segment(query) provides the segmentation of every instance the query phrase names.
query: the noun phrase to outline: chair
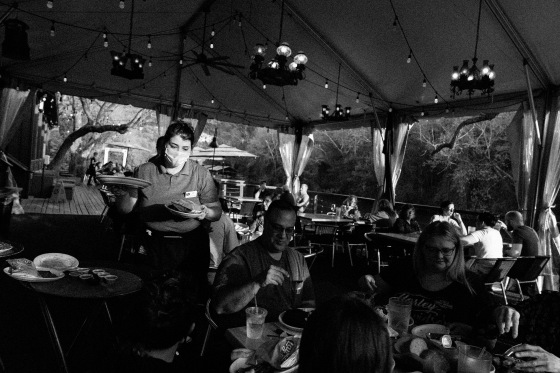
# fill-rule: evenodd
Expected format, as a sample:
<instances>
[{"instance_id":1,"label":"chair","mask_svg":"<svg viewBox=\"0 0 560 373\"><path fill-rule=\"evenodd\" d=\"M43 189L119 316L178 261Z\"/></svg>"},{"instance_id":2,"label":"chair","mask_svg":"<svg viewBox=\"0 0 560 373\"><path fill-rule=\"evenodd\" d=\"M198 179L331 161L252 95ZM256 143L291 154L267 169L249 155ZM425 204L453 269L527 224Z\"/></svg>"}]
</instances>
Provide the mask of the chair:
<instances>
[{"instance_id":1,"label":"chair","mask_svg":"<svg viewBox=\"0 0 560 373\"><path fill-rule=\"evenodd\" d=\"M253 212L257 203L255 202L245 201L241 203L241 207L239 212L237 216L237 220L235 221L239 221L239 217L244 218L252 218L253 216Z\"/></svg>"},{"instance_id":2,"label":"chair","mask_svg":"<svg viewBox=\"0 0 560 373\"><path fill-rule=\"evenodd\" d=\"M537 280L542 271L550 259L550 256L529 256L525 257L517 257L515 264L508 273L505 286L507 288L510 278L516 281L517 286L522 302L525 298L522 289L521 284L533 283L537 286L537 291L540 295L540 290L537 284Z\"/></svg>"},{"instance_id":3,"label":"chair","mask_svg":"<svg viewBox=\"0 0 560 373\"><path fill-rule=\"evenodd\" d=\"M105 186L104 186L99 189L99 191L105 205L103 210L101 214L99 223L102 223L104 219L109 208L114 205L116 199L115 195L108 190Z\"/></svg>"},{"instance_id":4,"label":"chair","mask_svg":"<svg viewBox=\"0 0 560 373\"><path fill-rule=\"evenodd\" d=\"M314 263L318 255L324 252L324 249L318 244L309 243L309 246L304 246L294 247L294 249L301 253L304 257L306 259L311 259L311 262L308 268L310 270Z\"/></svg>"},{"instance_id":5,"label":"chair","mask_svg":"<svg viewBox=\"0 0 560 373\"><path fill-rule=\"evenodd\" d=\"M362 225L352 224L349 229L346 233L344 238L344 242L349 252L350 262L351 266L353 266L352 257L351 253L353 249L357 250L361 249L365 254L366 259L369 263L369 255L367 247L367 240L365 234L370 232L374 228L370 225Z\"/></svg>"},{"instance_id":6,"label":"chair","mask_svg":"<svg viewBox=\"0 0 560 373\"><path fill-rule=\"evenodd\" d=\"M201 357L204 356L205 350L212 330L218 329L218 325L213 320L211 316L210 309L210 299L208 299L206 303L205 310L205 316L208 322L208 326L203 343L200 355Z\"/></svg>"},{"instance_id":7,"label":"chair","mask_svg":"<svg viewBox=\"0 0 560 373\"><path fill-rule=\"evenodd\" d=\"M339 227L335 225L319 224L315 224L315 230L309 241L310 245L318 245L322 247L327 246L332 246L332 267L334 267L334 263L335 251L337 247L341 247L344 251L344 246L339 242L340 231Z\"/></svg>"},{"instance_id":8,"label":"chair","mask_svg":"<svg viewBox=\"0 0 560 373\"><path fill-rule=\"evenodd\" d=\"M517 260L514 258L483 258L471 257L466 263L466 268L471 271L481 276L485 284L490 286L495 283L500 283L501 290L505 305L508 305L508 300L506 295L505 288L503 281Z\"/></svg>"}]
</instances>

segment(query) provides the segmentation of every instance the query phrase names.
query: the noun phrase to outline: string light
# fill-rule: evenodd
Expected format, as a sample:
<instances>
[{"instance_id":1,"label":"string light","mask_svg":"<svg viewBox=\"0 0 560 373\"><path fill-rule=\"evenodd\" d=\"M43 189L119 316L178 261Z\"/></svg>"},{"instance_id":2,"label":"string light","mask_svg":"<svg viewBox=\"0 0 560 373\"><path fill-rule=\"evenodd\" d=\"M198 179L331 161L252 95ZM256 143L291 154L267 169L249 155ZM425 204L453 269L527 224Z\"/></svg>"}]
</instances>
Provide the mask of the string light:
<instances>
[{"instance_id":1,"label":"string light","mask_svg":"<svg viewBox=\"0 0 560 373\"><path fill-rule=\"evenodd\" d=\"M52 23L50 30L50 36L53 37L55 36L55 23L53 20Z\"/></svg>"},{"instance_id":2,"label":"string light","mask_svg":"<svg viewBox=\"0 0 560 373\"><path fill-rule=\"evenodd\" d=\"M152 67L152 58L150 57L148 64L149 67Z\"/></svg>"},{"instance_id":3,"label":"string light","mask_svg":"<svg viewBox=\"0 0 560 373\"><path fill-rule=\"evenodd\" d=\"M148 38L147 48L150 49L152 48L151 37L151 35L149 35Z\"/></svg>"},{"instance_id":4,"label":"string light","mask_svg":"<svg viewBox=\"0 0 560 373\"><path fill-rule=\"evenodd\" d=\"M211 33L211 37L214 37L215 35L215 30L213 26Z\"/></svg>"},{"instance_id":5,"label":"string light","mask_svg":"<svg viewBox=\"0 0 560 373\"><path fill-rule=\"evenodd\" d=\"M183 59L182 58L179 60L179 64L182 65L183 63Z\"/></svg>"},{"instance_id":6,"label":"string light","mask_svg":"<svg viewBox=\"0 0 560 373\"><path fill-rule=\"evenodd\" d=\"M390 113L394 110L393 109L391 105L388 110Z\"/></svg>"},{"instance_id":7,"label":"string light","mask_svg":"<svg viewBox=\"0 0 560 373\"><path fill-rule=\"evenodd\" d=\"M104 41L104 43L103 44L106 49L109 45L107 34L105 31L103 35Z\"/></svg>"},{"instance_id":8,"label":"string light","mask_svg":"<svg viewBox=\"0 0 560 373\"><path fill-rule=\"evenodd\" d=\"M398 22L398 18L399 17L395 16L393 24L393 30L396 31L397 29Z\"/></svg>"},{"instance_id":9,"label":"string light","mask_svg":"<svg viewBox=\"0 0 560 373\"><path fill-rule=\"evenodd\" d=\"M327 79L324 86L326 90L327 89L329 88L328 82L328 79Z\"/></svg>"},{"instance_id":10,"label":"string light","mask_svg":"<svg viewBox=\"0 0 560 373\"><path fill-rule=\"evenodd\" d=\"M407 63L411 63L412 57L412 50L410 50L407 60Z\"/></svg>"},{"instance_id":11,"label":"string light","mask_svg":"<svg viewBox=\"0 0 560 373\"><path fill-rule=\"evenodd\" d=\"M46 4L47 8L52 9L54 4L53 5L53 0L48 0Z\"/></svg>"},{"instance_id":12,"label":"string light","mask_svg":"<svg viewBox=\"0 0 560 373\"><path fill-rule=\"evenodd\" d=\"M210 48L213 49L214 48L214 44L212 41L210 44Z\"/></svg>"},{"instance_id":13,"label":"string light","mask_svg":"<svg viewBox=\"0 0 560 373\"><path fill-rule=\"evenodd\" d=\"M434 100L435 105L436 104L437 104L439 100L438 99L437 93Z\"/></svg>"},{"instance_id":14,"label":"string light","mask_svg":"<svg viewBox=\"0 0 560 373\"><path fill-rule=\"evenodd\" d=\"M445 113L449 113L449 107L447 107L445 111Z\"/></svg>"},{"instance_id":15,"label":"string light","mask_svg":"<svg viewBox=\"0 0 560 373\"><path fill-rule=\"evenodd\" d=\"M426 88L425 87L427 86L427 83L426 78L424 78L422 83L422 87Z\"/></svg>"},{"instance_id":16,"label":"string light","mask_svg":"<svg viewBox=\"0 0 560 373\"><path fill-rule=\"evenodd\" d=\"M266 84L263 84L263 89L266 89Z\"/></svg>"},{"instance_id":17,"label":"string light","mask_svg":"<svg viewBox=\"0 0 560 373\"><path fill-rule=\"evenodd\" d=\"M425 112L423 110L420 114L422 117L425 116Z\"/></svg>"},{"instance_id":18,"label":"string light","mask_svg":"<svg viewBox=\"0 0 560 373\"><path fill-rule=\"evenodd\" d=\"M119 3L119 7L120 9L124 9L125 5L124 0L120 0Z\"/></svg>"},{"instance_id":19,"label":"string light","mask_svg":"<svg viewBox=\"0 0 560 373\"><path fill-rule=\"evenodd\" d=\"M214 97L212 97L211 102L213 105L215 102L215 101Z\"/></svg>"},{"instance_id":20,"label":"string light","mask_svg":"<svg viewBox=\"0 0 560 373\"><path fill-rule=\"evenodd\" d=\"M63 82L66 83L68 79L67 78L66 73L63 78Z\"/></svg>"},{"instance_id":21,"label":"string light","mask_svg":"<svg viewBox=\"0 0 560 373\"><path fill-rule=\"evenodd\" d=\"M355 101L357 103L359 103L359 97L360 95L358 91Z\"/></svg>"}]
</instances>

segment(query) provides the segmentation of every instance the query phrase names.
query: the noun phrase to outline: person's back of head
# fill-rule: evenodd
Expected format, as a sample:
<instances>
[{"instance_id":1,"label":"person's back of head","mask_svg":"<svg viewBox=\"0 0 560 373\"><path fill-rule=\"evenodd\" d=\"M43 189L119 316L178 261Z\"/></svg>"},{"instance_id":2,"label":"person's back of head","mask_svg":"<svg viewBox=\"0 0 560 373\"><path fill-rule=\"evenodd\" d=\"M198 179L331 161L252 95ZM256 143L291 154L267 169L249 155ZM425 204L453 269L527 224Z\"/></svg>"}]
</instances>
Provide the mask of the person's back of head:
<instances>
[{"instance_id":1,"label":"person's back of head","mask_svg":"<svg viewBox=\"0 0 560 373\"><path fill-rule=\"evenodd\" d=\"M488 227L494 227L496 224L498 219L495 215L488 212L483 212L478 215L477 220L482 223L483 223Z\"/></svg>"},{"instance_id":2,"label":"person's back of head","mask_svg":"<svg viewBox=\"0 0 560 373\"><path fill-rule=\"evenodd\" d=\"M319 372L324 373L391 373L393 366L393 362L387 327L381 318L366 304L360 299L348 295L344 295L333 298L321 305L311 314L304 329L300 347L299 364L298 373L305 373Z\"/></svg>"},{"instance_id":3,"label":"person's back of head","mask_svg":"<svg viewBox=\"0 0 560 373\"><path fill-rule=\"evenodd\" d=\"M523 215L518 211L510 211L506 213L505 218L506 222L509 221L513 227L514 228L525 225L524 222Z\"/></svg>"},{"instance_id":4,"label":"person's back of head","mask_svg":"<svg viewBox=\"0 0 560 373\"><path fill-rule=\"evenodd\" d=\"M293 205L289 202L281 199L277 200L274 200L269 206L264 215L265 220L269 220L272 215L277 214L281 212L289 211L295 214L295 210Z\"/></svg>"}]
</instances>

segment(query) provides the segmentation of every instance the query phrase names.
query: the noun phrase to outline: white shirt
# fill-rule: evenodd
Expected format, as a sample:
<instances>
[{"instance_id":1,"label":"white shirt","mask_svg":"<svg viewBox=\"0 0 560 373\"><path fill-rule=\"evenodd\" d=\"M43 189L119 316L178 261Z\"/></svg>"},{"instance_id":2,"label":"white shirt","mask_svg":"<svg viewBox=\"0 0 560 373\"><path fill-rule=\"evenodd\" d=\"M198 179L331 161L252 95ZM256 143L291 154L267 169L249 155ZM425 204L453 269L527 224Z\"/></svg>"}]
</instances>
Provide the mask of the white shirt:
<instances>
[{"instance_id":1,"label":"white shirt","mask_svg":"<svg viewBox=\"0 0 560 373\"><path fill-rule=\"evenodd\" d=\"M490 227L487 227L480 230L477 230L464 238L467 239L472 236L477 241L474 245L475 255L480 258L503 258L503 241L500 232Z\"/></svg>"},{"instance_id":2,"label":"white shirt","mask_svg":"<svg viewBox=\"0 0 560 373\"><path fill-rule=\"evenodd\" d=\"M464 235L463 230L460 224L454 219L449 216L438 215L436 214L431 217L430 223L437 221L447 222L451 224L454 228L455 227L459 235Z\"/></svg>"}]
</instances>

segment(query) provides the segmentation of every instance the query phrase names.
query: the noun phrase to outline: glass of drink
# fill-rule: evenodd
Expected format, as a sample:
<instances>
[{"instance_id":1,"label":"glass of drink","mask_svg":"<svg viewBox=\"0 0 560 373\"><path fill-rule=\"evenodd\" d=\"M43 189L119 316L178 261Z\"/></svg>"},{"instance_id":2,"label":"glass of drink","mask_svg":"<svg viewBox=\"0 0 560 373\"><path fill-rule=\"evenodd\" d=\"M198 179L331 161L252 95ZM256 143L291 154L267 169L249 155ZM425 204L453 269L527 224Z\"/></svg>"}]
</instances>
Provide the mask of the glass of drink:
<instances>
[{"instance_id":1,"label":"glass of drink","mask_svg":"<svg viewBox=\"0 0 560 373\"><path fill-rule=\"evenodd\" d=\"M457 346L459 354L458 355L458 373L489 373L492 366L492 355L484 349L478 347L465 344Z\"/></svg>"},{"instance_id":2,"label":"glass of drink","mask_svg":"<svg viewBox=\"0 0 560 373\"><path fill-rule=\"evenodd\" d=\"M401 335L408 332L408 330L410 319L412 304L410 300L405 300L395 297L389 299L389 302L387 307L388 315L388 320L389 326Z\"/></svg>"},{"instance_id":3,"label":"glass of drink","mask_svg":"<svg viewBox=\"0 0 560 373\"><path fill-rule=\"evenodd\" d=\"M247 337L253 339L258 339L262 337L267 310L261 307L249 307L245 310L246 316Z\"/></svg>"}]
</instances>

